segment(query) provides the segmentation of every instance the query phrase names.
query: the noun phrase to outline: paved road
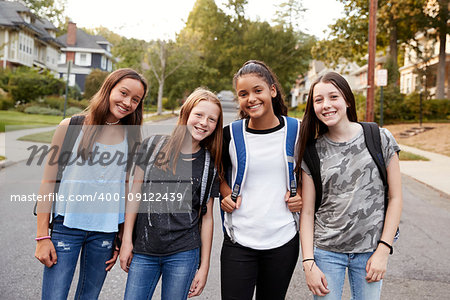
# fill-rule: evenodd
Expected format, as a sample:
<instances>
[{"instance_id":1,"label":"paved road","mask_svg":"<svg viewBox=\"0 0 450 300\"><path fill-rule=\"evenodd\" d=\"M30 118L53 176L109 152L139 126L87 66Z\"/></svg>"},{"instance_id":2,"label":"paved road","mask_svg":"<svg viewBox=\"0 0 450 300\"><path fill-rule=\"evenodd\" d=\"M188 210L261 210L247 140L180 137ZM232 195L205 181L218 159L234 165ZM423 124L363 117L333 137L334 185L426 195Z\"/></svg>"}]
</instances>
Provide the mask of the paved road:
<instances>
[{"instance_id":1,"label":"paved road","mask_svg":"<svg viewBox=\"0 0 450 300\"><path fill-rule=\"evenodd\" d=\"M447 256L450 248L450 232L448 228L450 221L450 199L407 176L403 176L404 210L400 227L401 231L401 238L395 245L395 252L390 260L388 273L383 286L382 299L397 300L410 299L414 300L447 298L446 294L450 288L450 261ZM35 218L32 214L33 202L10 202L10 196L15 194L24 195L37 192L41 175L41 169L27 166L22 162L0 171L0 210L2 214L0 221L0 240L3 245L0 249L0 299L39 299L42 274L42 266L34 257ZM220 248L222 237L218 205L215 203L215 231L211 267L207 287L198 299L217 299L220 294L219 266ZM122 299L127 275L116 265L107 278L100 299ZM287 299L312 299L305 285L303 273L299 264L294 274L288 294ZM226 113L225 117L229 122L233 117L234 113ZM344 293L348 295L348 286ZM71 299L74 293L71 289Z\"/></svg>"}]
</instances>

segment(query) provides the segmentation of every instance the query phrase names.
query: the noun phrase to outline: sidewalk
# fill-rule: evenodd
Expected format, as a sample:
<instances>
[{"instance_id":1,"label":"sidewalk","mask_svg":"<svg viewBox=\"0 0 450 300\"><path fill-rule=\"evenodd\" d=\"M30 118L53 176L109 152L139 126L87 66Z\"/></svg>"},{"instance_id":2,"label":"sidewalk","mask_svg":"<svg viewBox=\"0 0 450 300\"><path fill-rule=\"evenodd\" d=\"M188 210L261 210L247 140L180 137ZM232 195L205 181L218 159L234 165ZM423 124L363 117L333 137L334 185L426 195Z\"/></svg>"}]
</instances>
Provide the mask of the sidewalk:
<instances>
[{"instance_id":1,"label":"sidewalk","mask_svg":"<svg viewBox=\"0 0 450 300\"><path fill-rule=\"evenodd\" d=\"M430 152L404 145L399 145L401 150L413 153L427 158L431 161L400 161L400 167L401 173L405 174L442 192L450 196L450 157L443 155Z\"/></svg>"}]
</instances>

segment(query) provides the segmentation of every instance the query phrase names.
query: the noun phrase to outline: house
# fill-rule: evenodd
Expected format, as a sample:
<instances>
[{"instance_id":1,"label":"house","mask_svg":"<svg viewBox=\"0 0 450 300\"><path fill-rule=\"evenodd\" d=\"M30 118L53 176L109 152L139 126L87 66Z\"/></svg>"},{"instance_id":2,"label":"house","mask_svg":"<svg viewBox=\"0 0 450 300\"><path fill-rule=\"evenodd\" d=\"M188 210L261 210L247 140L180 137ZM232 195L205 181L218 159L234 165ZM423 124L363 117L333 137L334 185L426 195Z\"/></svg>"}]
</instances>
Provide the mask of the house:
<instances>
[{"instance_id":1,"label":"house","mask_svg":"<svg viewBox=\"0 0 450 300\"><path fill-rule=\"evenodd\" d=\"M83 93L84 89L86 76L94 69L99 69L103 71L111 72L112 68L113 60L111 52L111 45L104 37L97 35L91 35L82 30L77 28L76 23L69 22L67 34L58 37L58 40L66 46L61 49L62 52L59 60L58 69L61 78L67 78L67 73L69 61L72 61L69 79L69 85L73 86L77 85Z\"/></svg>"},{"instance_id":2,"label":"house","mask_svg":"<svg viewBox=\"0 0 450 300\"><path fill-rule=\"evenodd\" d=\"M439 40L429 39L425 33L418 33L415 38L415 41L412 41L405 47L404 66L399 69L400 75L400 91L404 94L410 94L416 91L421 91L426 87L431 99L436 97L437 73L437 68L439 61ZM449 82L450 70L450 35L447 33L446 42L446 60L445 83L445 88L446 98L450 98L450 86ZM421 50L420 54L414 49L417 48ZM434 29L431 29L429 33L433 33Z\"/></svg>"},{"instance_id":3,"label":"house","mask_svg":"<svg viewBox=\"0 0 450 300\"><path fill-rule=\"evenodd\" d=\"M4 68L9 67L27 66L28 67L36 67L44 69L48 69L57 75L58 67L58 62L60 50L64 45L56 39L56 34L57 28L46 19L42 19L31 13L30 9L23 5L23 3L0 0L0 67Z\"/></svg>"},{"instance_id":4,"label":"house","mask_svg":"<svg viewBox=\"0 0 450 300\"><path fill-rule=\"evenodd\" d=\"M350 84L351 88L354 93L361 93L367 96L368 80L368 64L366 64L353 71L350 75L353 80ZM378 70L383 69L384 64L386 63L387 57L383 55L383 56L376 55L378 56L375 59L375 75ZM375 85L378 86L377 79L379 77L375 76Z\"/></svg>"},{"instance_id":5,"label":"house","mask_svg":"<svg viewBox=\"0 0 450 300\"><path fill-rule=\"evenodd\" d=\"M330 68L326 66L324 62L315 60L310 62L309 69L305 75L299 75L297 79L293 89L291 91L291 101L290 106L295 107L302 103L306 103L310 87L319 77L327 73L332 71L340 73L349 83L353 90L356 85L357 78L353 74L359 67L356 63L352 62L347 62L343 61L334 68Z\"/></svg>"}]
</instances>

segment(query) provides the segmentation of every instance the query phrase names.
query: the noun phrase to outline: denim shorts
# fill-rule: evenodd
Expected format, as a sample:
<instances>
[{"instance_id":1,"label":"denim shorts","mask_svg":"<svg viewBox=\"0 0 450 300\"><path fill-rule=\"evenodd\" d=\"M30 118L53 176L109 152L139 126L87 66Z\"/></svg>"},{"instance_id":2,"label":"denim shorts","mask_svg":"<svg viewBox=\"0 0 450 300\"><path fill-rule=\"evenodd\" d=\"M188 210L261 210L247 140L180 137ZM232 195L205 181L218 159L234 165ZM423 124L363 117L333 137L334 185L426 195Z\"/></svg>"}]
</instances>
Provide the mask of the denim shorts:
<instances>
[{"instance_id":1,"label":"denim shorts","mask_svg":"<svg viewBox=\"0 0 450 300\"><path fill-rule=\"evenodd\" d=\"M365 280L366 274L366 265L373 252L363 253L339 253L320 249L316 247L314 250L314 257L317 265L324 274L328 283L328 289L331 291L325 297L314 296L315 299L337 300L341 300L346 272L348 269L348 275L351 292L351 300L373 300L380 299L382 281L369 283Z\"/></svg>"}]
</instances>

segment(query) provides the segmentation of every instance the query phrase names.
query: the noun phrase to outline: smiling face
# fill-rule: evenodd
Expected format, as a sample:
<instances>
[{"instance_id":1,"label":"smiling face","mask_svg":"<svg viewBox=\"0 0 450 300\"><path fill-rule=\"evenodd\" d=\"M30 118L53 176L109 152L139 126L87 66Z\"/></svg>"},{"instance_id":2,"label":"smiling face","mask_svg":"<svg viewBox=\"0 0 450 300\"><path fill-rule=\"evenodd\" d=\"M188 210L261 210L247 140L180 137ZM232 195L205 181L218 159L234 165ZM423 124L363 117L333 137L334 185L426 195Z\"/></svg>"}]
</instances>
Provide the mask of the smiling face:
<instances>
[{"instance_id":1,"label":"smiling face","mask_svg":"<svg viewBox=\"0 0 450 300\"><path fill-rule=\"evenodd\" d=\"M319 120L323 122L326 126L331 127L335 126L343 122L349 122L347 115L347 109L348 105L343 96L341 92L331 83L320 82L315 85L313 92L313 96L314 110L316 115Z\"/></svg>"},{"instance_id":2,"label":"smiling face","mask_svg":"<svg viewBox=\"0 0 450 300\"><path fill-rule=\"evenodd\" d=\"M216 104L207 100L203 100L193 107L190 113L186 124L189 131L192 137L192 143L199 143L214 132L221 113L220 107Z\"/></svg>"},{"instance_id":3,"label":"smiling face","mask_svg":"<svg viewBox=\"0 0 450 300\"><path fill-rule=\"evenodd\" d=\"M248 75L243 75L236 80L236 89L239 102L240 108L243 111L252 119L270 119L275 116L272 104L272 98L278 94L274 85L270 86L260 76L253 74L246 74Z\"/></svg>"},{"instance_id":4,"label":"smiling face","mask_svg":"<svg viewBox=\"0 0 450 300\"><path fill-rule=\"evenodd\" d=\"M134 112L138 106L144 94L144 87L142 83L138 80L130 78L124 78L115 85L110 94L109 101L109 109L110 113L107 119L108 122L115 122Z\"/></svg>"}]
</instances>

